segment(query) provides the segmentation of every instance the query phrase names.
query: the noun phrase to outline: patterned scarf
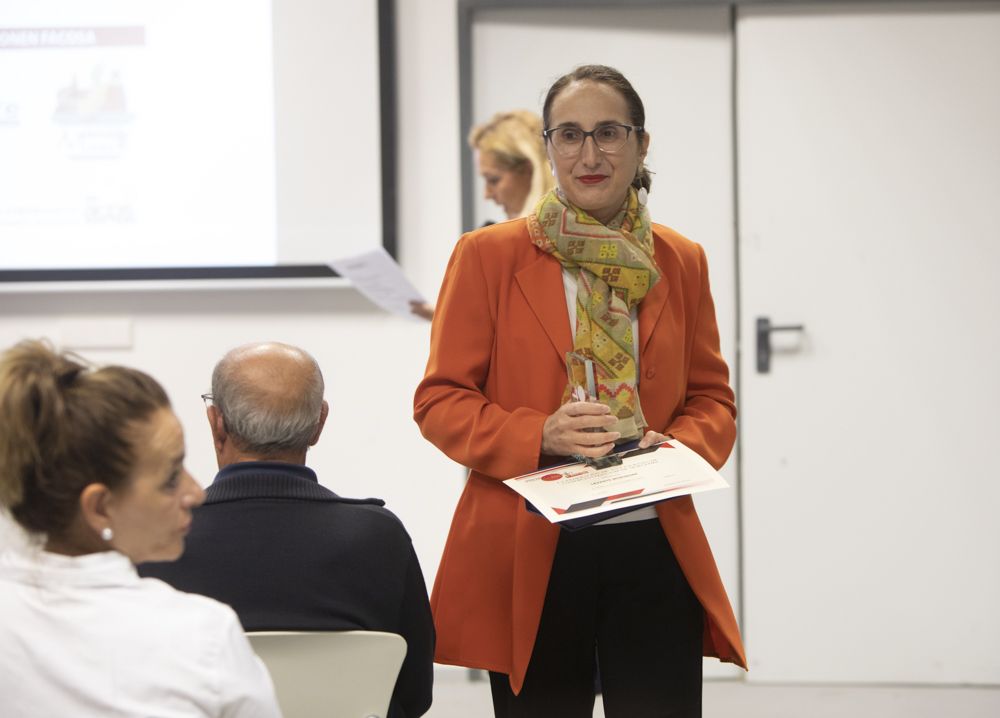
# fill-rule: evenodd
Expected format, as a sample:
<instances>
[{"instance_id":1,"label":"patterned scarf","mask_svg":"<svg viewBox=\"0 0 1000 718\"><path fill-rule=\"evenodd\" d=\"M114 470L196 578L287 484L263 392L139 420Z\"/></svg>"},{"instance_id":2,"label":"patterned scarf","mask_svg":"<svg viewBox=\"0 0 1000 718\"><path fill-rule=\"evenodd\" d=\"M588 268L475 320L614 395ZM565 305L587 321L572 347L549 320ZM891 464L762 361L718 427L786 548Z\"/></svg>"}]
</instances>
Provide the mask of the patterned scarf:
<instances>
[{"instance_id":1,"label":"patterned scarf","mask_svg":"<svg viewBox=\"0 0 1000 718\"><path fill-rule=\"evenodd\" d=\"M643 298L660 276L653 257L653 243L648 211L639 203L635 189L630 188L626 201L616 216L605 225L571 204L555 189L543 197L527 220L533 243L556 259L577 278L576 321L574 344L575 354L593 361L596 376L597 400L608 405L618 421L609 431L620 431L622 441L641 437L645 425L636 388L636 361L630 312ZM567 400L575 385L587 386L573 366L572 356L567 357L571 380L564 396Z\"/></svg>"}]
</instances>

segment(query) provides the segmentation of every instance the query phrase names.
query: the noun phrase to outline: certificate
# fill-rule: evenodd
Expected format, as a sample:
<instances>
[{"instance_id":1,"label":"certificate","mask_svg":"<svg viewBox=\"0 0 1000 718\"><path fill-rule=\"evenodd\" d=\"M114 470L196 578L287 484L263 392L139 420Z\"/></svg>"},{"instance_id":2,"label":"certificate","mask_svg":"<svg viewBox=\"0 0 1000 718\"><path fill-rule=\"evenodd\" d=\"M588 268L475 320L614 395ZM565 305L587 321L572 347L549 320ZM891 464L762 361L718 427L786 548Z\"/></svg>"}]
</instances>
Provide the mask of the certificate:
<instances>
[{"instance_id":1,"label":"certificate","mask_svg":"<svg viewBox=\"0 0 1000 718\"><path fill-rule=\"evenodd\" d=\"M503 481L524 498L533 508L553 523L573 522L582 525L602 520L608 512L618 513L662 500L704 491L729 487L725 479L700 456L677 440L668 441L642 449L635 448L618 451L615 455L620 464L598 469L581 462L560 465ZM588 517L596 517L591 520L577 521Z\"/></svg>"}]
</instances>

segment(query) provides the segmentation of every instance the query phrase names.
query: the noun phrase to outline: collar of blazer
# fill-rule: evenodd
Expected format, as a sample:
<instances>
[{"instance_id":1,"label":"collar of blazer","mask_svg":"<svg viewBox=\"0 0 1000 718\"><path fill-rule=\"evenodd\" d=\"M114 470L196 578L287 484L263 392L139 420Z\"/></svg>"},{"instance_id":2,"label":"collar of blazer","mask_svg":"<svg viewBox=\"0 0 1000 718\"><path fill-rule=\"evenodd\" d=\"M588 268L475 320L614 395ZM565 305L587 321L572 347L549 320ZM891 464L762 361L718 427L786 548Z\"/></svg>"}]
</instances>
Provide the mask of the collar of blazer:
<instances>
[{"instance_id":1,"label":"collar of blazer","mask_svg":"<svg viewBox=\"0 0 1000 718\"><path fill-rule=\"evenodd\" d=\"M560 262L538 249L536 260L516 273L515 280L547 335L561 362L565 361L565 353L572 350L573 340L570 329L564 289L562 281L562 268ZM661 277L639 304L639 329L640 363L655 326L666 304L669 289L663 268L668 254L665 243L656 234L654 228L654 244L656 261L661 270Z\"/></svg>"}]
</instances>

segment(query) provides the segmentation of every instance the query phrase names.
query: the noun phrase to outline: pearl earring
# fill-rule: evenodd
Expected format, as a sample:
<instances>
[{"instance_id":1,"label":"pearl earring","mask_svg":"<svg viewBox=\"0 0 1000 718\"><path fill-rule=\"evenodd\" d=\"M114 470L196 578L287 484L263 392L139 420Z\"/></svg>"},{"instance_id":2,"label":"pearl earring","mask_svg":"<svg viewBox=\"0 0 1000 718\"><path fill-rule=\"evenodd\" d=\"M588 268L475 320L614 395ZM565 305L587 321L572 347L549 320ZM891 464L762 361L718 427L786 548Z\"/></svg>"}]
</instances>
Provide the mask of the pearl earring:
<instances>
[{"instance_id":1,"label":"pearl earring","mask_svg":"<svg viewBox=\"0 0 1000 718\"><path fill-rule=\"evenodd\" d=\"M637 198L640 205L646 205L648 201L648 192L645 187L641 187L637 193Z\"/></svg>"},{"instance_id":2,"label":"pearl earring","mask_svg":"<svg viewBox=\"0 0 1000 718\"><path fill-rule=\"evenodd\" d=\"M113 530L109 527L105 527L100 531L100 536L104 541L109 542L113 539Z\"/></svg>"}]
</instances>

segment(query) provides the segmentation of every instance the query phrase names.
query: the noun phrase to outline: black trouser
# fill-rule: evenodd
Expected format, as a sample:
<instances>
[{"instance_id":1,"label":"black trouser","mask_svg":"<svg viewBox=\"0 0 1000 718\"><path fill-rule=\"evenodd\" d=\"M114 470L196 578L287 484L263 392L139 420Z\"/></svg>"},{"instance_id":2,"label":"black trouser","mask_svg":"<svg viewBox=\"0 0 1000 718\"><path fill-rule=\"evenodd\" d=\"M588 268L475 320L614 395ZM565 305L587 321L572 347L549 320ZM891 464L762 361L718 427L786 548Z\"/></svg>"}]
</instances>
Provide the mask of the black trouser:
<instances>
[{"instance_id":1,"label":"black trouser","mask_svg":"<svg viewBox=\"0 0 1000 718\"><path fill-rule=\"evenodd\" d=\"M703 611L680 569L657 519L561 532L553 564L537 636L521 693L515 697L506 674L490 673L496 718L591 718L595 699L595 668L598 664L606 718L697 718L701 716Z\"/></svg>"}]
</instances>

